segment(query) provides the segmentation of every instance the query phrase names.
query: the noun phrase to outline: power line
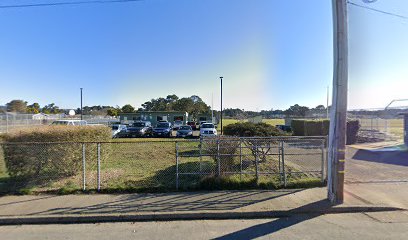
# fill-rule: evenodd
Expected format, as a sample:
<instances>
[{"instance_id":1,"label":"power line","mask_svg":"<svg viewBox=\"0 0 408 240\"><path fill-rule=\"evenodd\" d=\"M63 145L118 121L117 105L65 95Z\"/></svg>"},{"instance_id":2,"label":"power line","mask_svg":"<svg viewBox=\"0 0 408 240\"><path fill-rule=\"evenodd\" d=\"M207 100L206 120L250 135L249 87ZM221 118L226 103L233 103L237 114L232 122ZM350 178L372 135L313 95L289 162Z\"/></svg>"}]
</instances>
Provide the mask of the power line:
<instances>
[{"instance_id":1,"label":"power line","mask_svg":"<svg viewBox=\"0 0 408 240\"><path fill-rule=\"evenodd\" d=\"M377 9L362 5L349 1L347 3L354 6L362 8L376 12L392 16L407 20L408 20L408 17L406 16L393 13L384 11L382 10Z\"/></svg>"},{"instance_id":2,"label":"power line","mask_svg":"<svg viewBox=\"0 0 408 240\"><path fill-rule=\"evenodd\" d=\"M71 1L63 2L45 3L29 4L9 5L0 5L0 9L13 8L19 8L38 7L54 6L67 5L71 5L90 4L97 4L116 3L120 3L133 2L144 1L142 0L90 0L88 1Z\"/></svg>"}]
</instances>

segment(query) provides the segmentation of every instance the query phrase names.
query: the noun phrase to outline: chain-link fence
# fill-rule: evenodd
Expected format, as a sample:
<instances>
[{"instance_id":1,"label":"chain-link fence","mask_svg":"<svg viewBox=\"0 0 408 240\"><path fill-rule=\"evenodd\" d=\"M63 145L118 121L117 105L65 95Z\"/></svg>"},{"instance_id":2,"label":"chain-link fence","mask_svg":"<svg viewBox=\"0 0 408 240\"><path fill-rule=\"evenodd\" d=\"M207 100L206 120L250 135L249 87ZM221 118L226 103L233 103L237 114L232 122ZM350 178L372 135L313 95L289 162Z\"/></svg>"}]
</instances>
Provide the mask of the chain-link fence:
<instances>
[{"instance_id":1,"label":"chain-link fence","mask_svg":"<svg viewBox=\"0 0 408 240\"><path fill-rule=\"evenodd\" d=\"M206 188L217 189L222 189L232 184L239 184L244 188L250 183L262 184L273 187L282 187L299 180L312 178L319 181L325 181L326 138L296 137L249 138L205 138L193 140L167 141L108 142L92 143L0 143L0 193L33 191L38 192L45 192L102 191L106 192L139 191L151 192L155 191L194 190Z\"/></svg>"},{"instance_id":2,"label":"chain-link fence","mask_svg":"<svg viewBox=\"0 0 408 240\"><path fill-rule=\"evenodd\" d=\"M33 118L33 114L27 114L5 113L0 113L0 133L5 133L11 131L20 129L30 127L40 126L46 124L46 120L37 119Z\"/></svg>"},{"instance_id":3,"label":"chain-link fence","mask_svg":"<svg viewBox=\"0 0 408 240\"><path fill-rule=\"evenodd\" d=\"M287 186L288 183L302 179L310 178L319 179L323 182L325 181L326 138L296 137L246 138L222 138L202 139L193 141L176 143L177 173L176 187L186 189L198 187L202 183L202 179L216 177L228 177L236 182L244 184L250 182L279 185Z\"/></svg>"},{"instance_id":4,"label":"chain-link fence","mask_svg":"<svg viewBox=\"0 0 408 240\"><path fill-rule=\"evenodd\" d=\"M6 113L0 113L0 133L6 133L11 131L29 128L41 126L45 125L49 125L53 122L57 120L66 120L73 119L63 114L50 114L46 115L36 114L7 113ZM83 119L87 121L89 125L90 124L100 124L107 125L113 122L118 122L120 118L114 117L101 116L87 115L83 115ZM78 117L74 119L79 119Z\"/></svg>"}]
</instances>

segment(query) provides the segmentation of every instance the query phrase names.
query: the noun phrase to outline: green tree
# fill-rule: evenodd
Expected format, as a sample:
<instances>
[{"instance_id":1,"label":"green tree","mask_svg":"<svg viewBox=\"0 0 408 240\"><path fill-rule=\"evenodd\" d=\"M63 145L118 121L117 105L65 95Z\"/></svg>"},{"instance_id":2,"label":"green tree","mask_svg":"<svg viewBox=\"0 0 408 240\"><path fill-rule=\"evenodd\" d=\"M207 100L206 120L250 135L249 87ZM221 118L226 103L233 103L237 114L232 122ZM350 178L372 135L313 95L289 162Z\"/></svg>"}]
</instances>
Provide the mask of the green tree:
<instances>
[{"instance_id":1,"label":"green tree","mask_svg":"<svg viewBox=\"0 0 408 240\"><path fill-rule=\"evenodd\" d=\"M27 102L22 100L13 100L6 104L7 111L9 112L26 113L27 111Z\"/></svg>"},{"instance_id":2,"label":"green tree","mask_svg":"<svg viewBox=\"0 0 408 240\"><path fill-rule=\"evenodd\" d=\"M124 113L132 113L136 110L135 109L132 105L128 104L124 105L121 109L121 111Z\"/></svg>"},{"instance_id":3,"label":"green tree","mask_svg":"<svg viewBox=\"0 0 408 240\"><path fill-rule=\"evenodd\" d=\"M285 110L285 114L288 116L292 116L305 117L307 113L310 109L309 108L305 106L301 106L297 104L296 104L292 106L291 105L289 109Z\"/></svg>"},{"instance_id":4,"label":"green tree","mask_svg":"<svg viewBox=\"0 0 408 240\"><path fill-rule=\"evenodd\" d=\"M107 110L107 115L112 116L118 116L118 110L119 109L111 108Z\"/></svg>"},{"instance_id":5,"label":"green tree","mask_svg":"<svg viewBox=\"0 0 408 240\"><path fill-rule=\"evenodd\" d=\"M31 113L36 114L40 112L41 110L40 105L38 103L34 103L32 104L27 106L27 113Z\"/></svg>"},{"instance_id":6,"label":"green tree","mask_svg":"<svg viewBox=\"0 0 408 240\"><path fill-rule=\"evenodd\" d=\"M165 98L159 97L161 98L152 99L142 104L142 109L138 110L151 111L183 111L187 112L194 117L200 114L210 113L210 108L199 96L195 95L190 97L180 98L174 94L169 95Z\"/></svg>"},{"instance_id":7,"label":"green tree","mask_svg":"<svg viewBox=\"0 0 408 240\"><path fill-rule=\"evenodd\" d=\"M56 103L46 104L42 109L42 112L46 114L55 114L62 113L63 111L59 109L59 107L54 104Z\"/></svg>"}]
</instances>

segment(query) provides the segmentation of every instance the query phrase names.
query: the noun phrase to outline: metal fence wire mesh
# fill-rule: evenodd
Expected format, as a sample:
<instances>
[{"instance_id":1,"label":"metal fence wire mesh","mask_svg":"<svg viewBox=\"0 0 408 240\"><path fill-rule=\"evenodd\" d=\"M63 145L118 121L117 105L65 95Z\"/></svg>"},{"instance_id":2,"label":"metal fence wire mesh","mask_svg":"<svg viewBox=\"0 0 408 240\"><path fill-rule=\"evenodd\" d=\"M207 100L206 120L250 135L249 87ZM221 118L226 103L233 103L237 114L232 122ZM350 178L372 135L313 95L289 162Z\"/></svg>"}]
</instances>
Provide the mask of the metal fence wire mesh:
<instances>
[{"instance_id":1,"label":"metal fence wire mesh","mask_svg":"<svg viewBox=\"0 0 408 240\"><path fill-rule=\"evenodd\" d=\"M308 178L313 178L324 181L325 177L325 157L326 153L325 138L295 138L291 137L255 138L233 138L219 137L217 138L203 138L194 140L121 142L78 143L0 143L0 193L28 191L40 192L67 191L163 191L201 189L204 182L213 179L227 178L235 182L247 182L266 183L271 182L275 185L285 186L292 181Z\"/></svg>"}]
</instances>

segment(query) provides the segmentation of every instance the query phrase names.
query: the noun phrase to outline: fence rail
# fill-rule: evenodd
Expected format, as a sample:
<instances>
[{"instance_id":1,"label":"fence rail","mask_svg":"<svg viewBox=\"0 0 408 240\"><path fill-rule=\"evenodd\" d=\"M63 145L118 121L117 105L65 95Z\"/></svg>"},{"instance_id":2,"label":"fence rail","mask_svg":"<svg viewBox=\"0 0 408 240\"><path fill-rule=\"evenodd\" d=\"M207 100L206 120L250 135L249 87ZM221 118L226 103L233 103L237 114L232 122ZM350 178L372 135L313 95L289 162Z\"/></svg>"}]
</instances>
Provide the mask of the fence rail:
<instances>
[{"instance_id":1,"label":"fence rail","mask_svg":"<svg viewBox=\"0 0 408 240\"><path fill-rule=\"evenodd\" d=\"M282 137L260 138L222 138L205 138L190 140L123 142L77 142L45 143L0 143L0 192L10 192L28 189L39 192L65 190L74 191L101 190L140 191L163 191L197 189L203 188L203 184L210 184L213 179L227 178L231 181L240 184L250 183L285 186L292 182L311 178L325 181L326 175L326 138L318 137ZM221 183L214 181L215 188L222 188Z\"/></svg>"},{"instance_id":2,"label":"fence rail","mask_svg":"<svg viewBox=\"0 0 408 240\"><path fill-rule=\"evenodd\" d=\"M73 119L64 115L66 114L51 114L46 117L39 117L34 114L5 113L0 113L0 133L7 133L11 131L41 126L48 125L57 120L67 120ZM112 122L116 122L120 119L111 117L107 118L108 117L104 117L89 115L83 115L83 119L87 121L90 124L102 124L107 125Z\"/></svg>"}]
</instances>

